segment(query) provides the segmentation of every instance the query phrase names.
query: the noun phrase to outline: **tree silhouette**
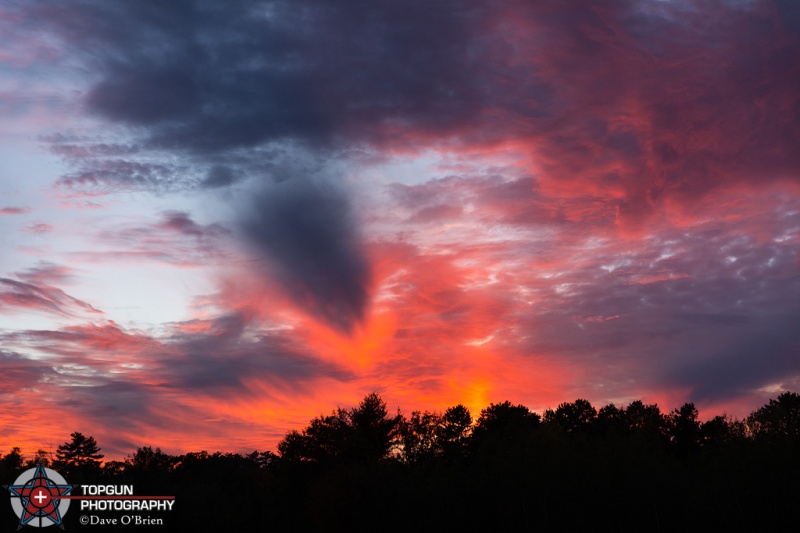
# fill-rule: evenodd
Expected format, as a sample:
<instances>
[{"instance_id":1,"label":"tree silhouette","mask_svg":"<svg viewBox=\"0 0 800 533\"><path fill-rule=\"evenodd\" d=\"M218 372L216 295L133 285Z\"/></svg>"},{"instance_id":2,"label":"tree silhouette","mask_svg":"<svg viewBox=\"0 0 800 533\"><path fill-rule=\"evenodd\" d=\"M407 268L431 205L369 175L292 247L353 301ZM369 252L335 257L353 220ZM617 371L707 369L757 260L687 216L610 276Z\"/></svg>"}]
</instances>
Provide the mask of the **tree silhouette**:
<instances>
[{"instance_id":1,"label":"tree silhouette","mask_svg":"<svg viewBox=\"0 0 800 533\"><path fill-rule=\"evenodd\" d=\"M770 399L769 403L751 414L746 421L751 432L755 435L769 438L786 437L796 439L800 438L800 394L789 392L784 392L775 400Z\"/></svg>"},{"instance_id":2,"label":"tree silhouette","mask_svg":"<svg viewBox=\"0 0 800 533\"><path fill-rule=\"evenodd\" d=\"M700 428L700 442L702 447L718 446L728 444L737 440L745 440L745 431L744 424L740 421L729 420L726 415L718 415L702 424Z\"/></svg>"},{"instance_id":3,"label":"tree silhouette","mask_svg":"<svg viewBox=\"0 0 800 533\"><path fill-rule=\"evenodd\" d=\"M582 399L578 399L571 403L563 403L559 405L554 414L555 422L561 426L569 433L587 430L594 421L597 415L597 411L588 400Z\"/></svg>"},{"instance_id":4,"label":"tree silhouette","mask_svg":"<svg viewBox=\"0 0 800 533\"><path fill-rule=\"evenodd\" d=\"M149 446L138 448L134 454L127 457L120 466L127 476L131 478L137 486L148 487L159 489L159 485L164 485L167 477L179 462L179 458L162 452L158 446L155 450ZM107 470L109 465L105 465Z\"/></svg>"},{"instance_id":5,"label":"tree silhouette","mask_svg":"<svg viewBox=\"0 0 800 533\"><path fill-rule=\"evenodd\" d=\"M402 445L402 456L404 461L411 464L430 461L441 455L441 444L439 440L439 432L443 421L441 416L437 413L414 411L409 419L401 424L400 432Z\"/></svg>"},{"instance_id":6,"label":"tree silhouette","mask_svg":"<svg viewBox=\"0 0 800 533\"><path fill-rule=\"evenodd\" d=\"M163 452L158 447L154 450L149 446L138 448L134 454L126 459L125 463L130 468L142 470L162 470L166 471L171 470L177 461L175 457L169 455Z\"/></svg>"},{"instance_id":7,"label":"tree silhouette","mask_svg":"<svg viewBox=\"0 0 800 533\"><path fill-rule=\"evenodd\" d=\"M468 409L461 404L447 409L443 415L433 412L413 412L410 419L401 423L400 432L402 444L402 459L411 464L430 461L447 457L452 458L462 455L466 446L471 427L472 419Z\"/></svg>"},{"instance_id":8,"label":"tree silhouette","mask_svg":"<svg viewBox=\"0 0 800 533\"><path fill-rule=\"evenodd\" d=\"M535 427L540 421L539 415L531 411L526 407L522 405L513 405L508 401L498 404L490 404L487 408L482 410L479 418L476 423L474 434L478 436L484 433L495 433L502 432L519 427Z\"/></svg>"},{"instance_id":9,"label":"tree silhouette","mask_svg":"<svg viewBox=\"0 0 800 533\"><path fill-rule=\"evenodd\" d=\"M623 433L626 428L626 423L624 415L624 410L619 408L613 404L609 404L599 409L597 415L595 425L598 433L602 434L609 433Z\"/></svg>"},{"instance_id":10,"label":"tree silhouette","mask_svg":"<svg viewBox=\"0 0 800 533\"><path fill-rule=\"evenodd\" d=\"M135 485L144 494L171 494L192 505L176 506L170 521L194 529L251 530L252 516L241 509L258 509L260 518L287 530L384 530L391 516L391 529L451 530L473 528L499 530L586 530L602 522L623 530L649 528L666 531L692 527L713 530L778 530L796 522L796 503L800 497L800 459L797 436L800 396L787 392L751 414L745 422L720 415L700 424L695 406L688 402L664 416L657 406L635 401L623 409L608 404L595 415L589 401L577 400L550 411L545 422L523 405L493 404L484 409L473 428L469 411L460 404L441 413L415 412L405 422L400 415L390 416L381 397L373 392L351 409L340 408L312 420L305 429L289 432L278 447L282 455L255 451L250 454L191 452L175 457L150 446L139 448L123 462L109 461L99 466L102 455L94 439L77 433L55 453L55 466L72 483L97 482ZM38 457L22 457L19 447L0 457L0 479L13 480ZM398 435L402 435L402 464L392 458ZM219 491L220 479L234 483L236 490ZM662 505L676 494L681 496L679 505ZM196 512L206 507L218 510L213 516ZM475 502L475 510L464 510L466 502Z\"/></svg>"},{"instance_id":11,"label":"tree silhouette","mask_svg":"<svg viewBox=\"0 0 800 533\"><path fill-rule=\"evenodd\" d=\"M442 424L440 428L440 438L442 451L444 456L452 458L462 455L467 445L471 435L472 417L467 407L460 404L447 409L442 418Z\"/></svg>"},{"instance_id":12,"label":"tree silhouette","mask_svg":"<svg viewBox=\"0 0 800 533\"><path fill-rule=\"evenodd\" d=\"M491 404L481 412L472 433L472 445L479 453L491 455L499 453L506 453L510 450L524 448L529 441L533 432L540 422L540 416L523 405L513 405L508 401L498 404Z\"/></svg>"},{"instance_id":13,"label":"tree silhouette","mask_svg":"<svg viewBox=\"0 0 800 533\"><path fill-rule=\"evenodd\" d=\"M14 447L4 456L3 456L0 462L4 470L11 473L15 473L22 469L24 464L20 447Z\"/></svg>"},{"instance_id":14,"label":"tree silhouette","mask_svg":"<svg viewBox=\"0 0 800 533\"><path fill-rule=\"evenodd\" d=\"M623 418L626 424L627 430L646 439L655 440L665 439L667 431L666 424L666 419L656 404L646 405L641 400L637 400L630 403L628 407L625 409Z\"/></svg>"},{"instance_id":15,"label":"tree silhouette","mask_svg":"<svg viewBox=\"0 0 800 533\"><path fill-rule=\"evenodd\" d=\"M105 456L100 453L100 449L92 436L87 437L78 431L71 434L72 440L59 446L56 451L56 459L53 465L62 470L68 475L77 475L82 478L90 476L99 472L102 458Z\"/></svg>"},{"instance_id":16,"label":"tree silhouette","mask_svg":"<svg viewBox=\"0 0 800 533\"><path fill-rule=\"evenodd\" d=\"M319 462L342 461L374 462L386 457L398 435L402 416L389 417L385 402L374 392L367 395L358 406L348 411L338 407L331 415L315 418L308 427L300 432L293 430L278 444L278 450L282 458L291 461L306 461Z\"/></svg>"},{"instance_id":17,"label":"tree silhouette","mask_svg":"<svg viewBox=\"0 0 800 533\"><path fill-rule=\"evenodd\" d=\"M698 420L699 414L693 403L686 403L679 408L674 410L669 416L669 426L670 440L678 453L683 454L693 451L699 448L701 437L700 431L702 426Z\"/></svg>"},{"instance_id":18,"label":"tree silhouette","mask_svg":"<svg viewBox=\"0 0 800 533\"><path fill-rule=\"evenodd\" d=\"M290 431L277 447L282 458L291 461L304 461L325 462L341 458L349 446L351 428L347 412L339 408L330 415L313 419L308 427L300 431L294 430Z\"/></svg>"},{"instance_id":19,"label":"tree silhouette","mask_svg":"<svg viewBox=\"0 0 800 533\"><path fill-rule=\"evenodd\" d=\"M400 414L389 418L386 404L376 392L367 395L358 406L350 411L349 418L354 438L353 447L353 458L359 460L376 461L387 456L397 435L397 431L402 418Z\"/></svg>"},{"instance_id":20,"label":"tree silhouette","mask_svg":"<svg viewBox=\"0 0 800 533\"><path fill-rule=\"evenodd\" d=\"M45 467L49 466L52 462L51 453L47 451L42 449L38 449L35 455L31 458L26 461L26 465L28 468L36 466L40 464Z\"/></svg>"}]
</instances>

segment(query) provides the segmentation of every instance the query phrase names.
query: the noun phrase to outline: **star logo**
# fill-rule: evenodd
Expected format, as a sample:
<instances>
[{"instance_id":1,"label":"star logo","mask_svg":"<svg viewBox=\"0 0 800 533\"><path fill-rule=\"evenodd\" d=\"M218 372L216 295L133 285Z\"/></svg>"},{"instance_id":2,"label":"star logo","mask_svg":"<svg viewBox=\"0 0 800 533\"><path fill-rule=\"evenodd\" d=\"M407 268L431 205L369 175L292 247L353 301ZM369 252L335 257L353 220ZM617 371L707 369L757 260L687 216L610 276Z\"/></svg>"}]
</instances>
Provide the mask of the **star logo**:
<instances>
[{"instance_id":1,"label":"star logo","mask_svg":"<svg viewBox=\"0 0 800 533\"><path fill-rule=\"evenodd\" d=\"M61 499L73 490L73 485L69 485L63 477L53 470L40 465L22 473L17 479L14 484L6 487L11 494L12 507L20 520L18 530L27 524L36 527L44 527L56 525L63 529L62 518L69 506L69 499Z\"/></svg>"}]
</instances>

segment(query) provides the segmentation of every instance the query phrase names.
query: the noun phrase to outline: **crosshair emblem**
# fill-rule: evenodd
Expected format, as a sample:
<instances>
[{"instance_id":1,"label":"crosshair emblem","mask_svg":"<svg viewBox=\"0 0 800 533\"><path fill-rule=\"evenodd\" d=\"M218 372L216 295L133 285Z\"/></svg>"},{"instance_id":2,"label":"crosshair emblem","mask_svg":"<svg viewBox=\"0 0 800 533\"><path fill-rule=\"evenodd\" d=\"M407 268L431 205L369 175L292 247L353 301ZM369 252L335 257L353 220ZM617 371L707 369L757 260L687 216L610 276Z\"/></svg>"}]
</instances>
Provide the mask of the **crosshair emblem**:
<instances>
[{"instance_id":1,"label":"crosshair emblem","mask_svg":"<svg viewBox=\"0 0 800 533\"><path fill-rule=\"evenodd\" d=\"M11 494L11 505L20 520L18 530L27 525L35 527L46 527L57 524L63 530L62 519L69 507L70 499L61 497L68 495L74 489L73 485L69 485L63 477L54 470L39 465L22 473L16 480L14 484L6 487Z\"/></svg>"}]
</instances>

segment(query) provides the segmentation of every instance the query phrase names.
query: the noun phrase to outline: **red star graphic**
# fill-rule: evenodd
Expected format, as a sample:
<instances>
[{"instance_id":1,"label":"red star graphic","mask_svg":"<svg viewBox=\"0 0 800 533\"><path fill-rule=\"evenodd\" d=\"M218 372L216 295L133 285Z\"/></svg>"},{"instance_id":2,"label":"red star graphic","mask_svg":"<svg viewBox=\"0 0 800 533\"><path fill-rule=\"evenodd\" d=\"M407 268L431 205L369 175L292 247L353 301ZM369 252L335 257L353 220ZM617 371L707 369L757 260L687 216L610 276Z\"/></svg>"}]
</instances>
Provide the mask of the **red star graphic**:
<instances>
[{"instance_id":1,"label":"red star graphic","mask_svg":"<svg viewBox=\"0 0 800 533\"><path fill-rule=\"evenodd\" d=\"M58 507L60 497L68 494L72 489L73 485L58 485L47 477L43 467L38 466L32 479L23 485L9 487L10 491L21 498L24 512L20 518L20 525L26 524L35 517L47 518L56 524L61 524L61 517Z\"/></svg>"}]
</instances>

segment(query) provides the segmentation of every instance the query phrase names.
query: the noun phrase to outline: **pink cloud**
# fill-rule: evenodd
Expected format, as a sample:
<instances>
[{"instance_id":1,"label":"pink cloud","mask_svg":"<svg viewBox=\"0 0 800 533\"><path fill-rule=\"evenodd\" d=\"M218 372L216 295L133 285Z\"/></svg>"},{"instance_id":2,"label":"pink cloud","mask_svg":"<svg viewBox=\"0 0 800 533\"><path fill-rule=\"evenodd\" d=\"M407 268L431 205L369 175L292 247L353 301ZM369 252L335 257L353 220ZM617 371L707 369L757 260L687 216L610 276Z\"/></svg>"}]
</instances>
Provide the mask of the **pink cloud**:
<instances>
[{"instance_id":1,"label":"pink cloud","mask_svg":"<svg viewBox=\"0 0 800 533\"><path fill-rule=\"evenodd\" d=\"M41 276L35 274L23 275L17 275L22 281L9 278L0 278L0 308L9 311L29 310L73 317L87 315L99 315L104 313L85 302L71 296L62 290L41 281ZM24 281L27 277L31 281Z\"/></svg>"},{"instance_id":2,"label":"pink cloud","mask_svg":"<svg viewBox=\"0 0 800 533\"><path fill-rule=\"evenodd\" d=\"M55 228L51 225L46 223L35 223L24 227L23 231L34 234L43 235L51 232Z\"/></svg>"},{"instance_id":3,"label":"pink cloud","mask_svg":"<svg viewBox=\"0 0 800 533\"><path fill-rule=\"evenodd\" d=\"M0 215L13 215L24 214L28 213L32 211L32 209L28 207L5 207L0 209Z\"/></svg>"}]
</instances>

